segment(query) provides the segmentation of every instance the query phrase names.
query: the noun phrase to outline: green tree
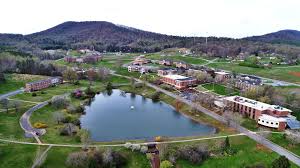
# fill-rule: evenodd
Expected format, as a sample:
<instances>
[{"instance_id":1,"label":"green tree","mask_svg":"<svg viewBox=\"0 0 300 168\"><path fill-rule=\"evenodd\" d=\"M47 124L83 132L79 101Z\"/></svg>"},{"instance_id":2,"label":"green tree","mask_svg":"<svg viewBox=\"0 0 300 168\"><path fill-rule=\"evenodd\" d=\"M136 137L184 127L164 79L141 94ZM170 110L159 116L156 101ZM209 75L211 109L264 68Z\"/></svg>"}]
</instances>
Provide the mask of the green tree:
<instances>
[{"instance_id":1,"label":"green tree","mask_svg":"<svg viewBox=\"0 0 300 168\"><path fill-rule=\"evenodd\" d=\"M284 156L280 156L279 158L275 159L272 163L272 168L290 168L291 165L290 164L288 159Z\"/></svg>"},{"instance_id":2,"label":"green tree","mask_svg":"<svg viewBox=\"0 0 300 168\"><path fill-rule=\"evenodd\" d=\"M106 86L106 90L112 90L113 88L112 83L110 82L108 82Z\"/></svg>"},{"instance_id":3,"label":"green tree","mask_svg":"<svg viewBox=\"0 0 300 168\"><path fill-rule=\"evenodd\" d=\"M172 168L173 166L171 162L167 160L163 161L162 161L160 165L160 168Z\"/></svg>"}]
</instances>

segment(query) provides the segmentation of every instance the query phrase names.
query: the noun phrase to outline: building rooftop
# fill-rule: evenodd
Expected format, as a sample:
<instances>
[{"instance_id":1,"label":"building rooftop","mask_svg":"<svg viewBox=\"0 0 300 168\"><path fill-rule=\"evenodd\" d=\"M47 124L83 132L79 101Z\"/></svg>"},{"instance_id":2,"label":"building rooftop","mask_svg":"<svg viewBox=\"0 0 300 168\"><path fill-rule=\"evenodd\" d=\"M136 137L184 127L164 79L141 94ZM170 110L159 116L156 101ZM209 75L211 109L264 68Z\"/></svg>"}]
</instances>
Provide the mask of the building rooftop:
<instances>
[{"instance_id":1,"label":"building rooftop","mask_svg":"<svg viewBox=\"0 0 300 168\"><path fill-rule=\"evenodd\" d=\"M173 74L175 75L169 74L171 75L166 75L163 77L169 78L175 80L186 80L193 79L193 78L180 75Z\"/></svg>"},{"instance_id":2,"label":"building rooftop","mask_svg":"<svg viewBox=\"0 0 300 168\"><path fill-rule=\"evenodd\" d=\"M56 77L48 77L50 78L40 80L27 83L25 84L33 84L38 83L49 80L57 78L63 78L58 76Z\"/></svg>"},{"instance_id":3,"label":"building rooftop","mask_svg":"<svg viewBox=\"0 0 300 168\"><path fill-rule=\"evenodd\" d=\"M223 75L227 75L231 74L223 71L217 71L219 72L215 72L215 74Z\"/></svg>"},{"instance_id":4,"label":"building rooftop","mask_svg":"<svg viewBox=\"0 0 300 168\"><path fill-rule=\"evenodd\" d=\"M264 114L262 114L259 118L259 119L264 120L276 122L286 122L286 117L274 117L270 115Z\"/></svg>"},{"instance_id":5,"label":"building rooftop","mask_svg":"<svg viewBox=\"0 0 300 168\"><path fill-rule=\"evenodd\" d=\"M292 112L292 111L286 108L276 105L272 105L261 102L247 98L239 96L231 96L229 97L225 97L224 99L235 102L239 103L252 108L259 110L267 110L267 109L279 111L285 111Z\"/></svg>"}]
</instances>

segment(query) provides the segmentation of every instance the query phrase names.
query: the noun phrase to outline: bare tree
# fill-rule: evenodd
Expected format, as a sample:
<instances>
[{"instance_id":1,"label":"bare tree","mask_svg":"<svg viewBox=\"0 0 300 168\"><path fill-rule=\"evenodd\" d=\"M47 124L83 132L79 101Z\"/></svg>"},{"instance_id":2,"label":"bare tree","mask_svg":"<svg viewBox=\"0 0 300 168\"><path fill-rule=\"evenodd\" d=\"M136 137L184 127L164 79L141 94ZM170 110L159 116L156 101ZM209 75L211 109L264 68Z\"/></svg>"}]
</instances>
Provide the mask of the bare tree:
<instances>
[{"instance_id":1,"label":"bare tree","mask_svg":"<svg viewBox=\"0 0 300 168\"><path fill-rule=\"evenodd\" d=\"M101 67L101 68L98 69L98 77L100 80L104 80L108 78L109 74L109 69Z\"/></svg>"},{"instance_id":2,"label":"bare tree","mask_svg":"<svg viewBox=\"0 0 300 168\"><path fill-rule=\"evenodd\" d=\"M92 85L92 82L96 80L96 76L97 76L96 70L95 72L93 69L91 69L87 71L87 75L89 82L90 85Z\"/></svg>"},{"instance_id":3,"label":"bare tree","mask_svg":"<svg viewBox=\"0 0 300 168\"><path fill-rule=\"evenodd\" d=\"M78 78L78 77L75 71L70 68L69 68L63 72L63 78L67 80L72 82L73 84Z\"/></svg>"},{"instance_id":4,"label":"bare tree","mask_svg":"<svg viewBox=\"0 0 300 168\"><path fill-rule=\"evenodd\" d=\"M19 112L21 104L22 103L18 100L15 100L13 103L15 110L16 113Z\"/></svg>"},{"instance_id":5,"label":"bare tree","mask_svg":"<svg viewBox=\"0 0 300 168\"><path fill-rule=\"evenodd\" d=\"M54 112L53 114L53 118L55 122L56 120L57 124L60 124L60 121L61 123L64 118L64 114L61 112Z\"/></svg>"},{"instance_id":6,"label":"bare tree","mask_svg":"<svg viewBox=\"0 0 300 168\"><path fill-rule=\"evenodd\" d=\"M2 99L0 103L1 103L3 109L6 109L7 114L8 113L9 105L9 101L6 97L5 99Z\"/></svg>"}]
</instances>

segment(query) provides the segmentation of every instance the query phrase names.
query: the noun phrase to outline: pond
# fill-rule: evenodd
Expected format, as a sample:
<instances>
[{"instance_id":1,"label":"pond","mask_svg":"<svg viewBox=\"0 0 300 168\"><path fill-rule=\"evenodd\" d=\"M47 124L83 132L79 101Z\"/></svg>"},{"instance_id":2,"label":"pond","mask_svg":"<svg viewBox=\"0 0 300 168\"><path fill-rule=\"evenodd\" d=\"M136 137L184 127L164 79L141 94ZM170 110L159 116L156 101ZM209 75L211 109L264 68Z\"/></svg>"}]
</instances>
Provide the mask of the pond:
<instances>
[{"instance_id":1,"label":"pond","mask_svg":"<svg viewBox=\"0 0 300 168\"><path fill-rule=\"evenodd\" d=\"M106 141L129 140L141 139L146 140L153 140L154 137L159 136L175 137L207 135L215 133L216 129L210 126L196 122L184 116L175 110L172 106L162 102L156 102L142 96L124 92L120 90L114 89L110 94L105 92L96 95L89 105L85 106L85 110L86 114L81 116L81 127L87 129L91 132L91 137L93 141Z\"/></svg>"}]
</instances>

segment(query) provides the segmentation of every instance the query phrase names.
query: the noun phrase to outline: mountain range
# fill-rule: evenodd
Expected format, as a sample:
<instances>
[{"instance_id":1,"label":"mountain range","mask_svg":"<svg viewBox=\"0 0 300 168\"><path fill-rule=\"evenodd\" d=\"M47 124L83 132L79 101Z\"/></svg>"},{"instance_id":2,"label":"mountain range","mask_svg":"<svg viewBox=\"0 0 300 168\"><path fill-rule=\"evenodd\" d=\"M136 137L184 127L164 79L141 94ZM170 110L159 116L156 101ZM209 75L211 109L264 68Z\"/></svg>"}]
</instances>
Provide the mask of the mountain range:
<instances>
[{"instance_id":1,"label":"mountain range","mask_svg":"<svg viewBox=\"0 0 300 168\"><path fill-rule=\"evenodd\" d=\"M173 47L180 47L191 48L197 52L206 53L214 56L235 55L242 53L251 53L249 54L264 52L278 52L278 54L283 54L287 51L282 51L280 46L285 45L293 46L293 52L300 52L300 31L294 30L284 30L260 36L255 36L239 39L225 38L209 37L207 43L205 37L187 37L173 36L156 33L118 25L109 22L101 21L73 22L69 21L43 31L27 35L15 34L0 34L0 46L7 46L14 47L20 50L30 50L30 48L49 49L56 49L61 48L65 49L74 48L91 48L100 51L112 51L135 52L154 52Z\"/></svg>"}]
</instances>

